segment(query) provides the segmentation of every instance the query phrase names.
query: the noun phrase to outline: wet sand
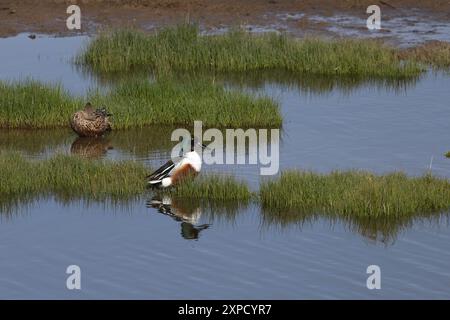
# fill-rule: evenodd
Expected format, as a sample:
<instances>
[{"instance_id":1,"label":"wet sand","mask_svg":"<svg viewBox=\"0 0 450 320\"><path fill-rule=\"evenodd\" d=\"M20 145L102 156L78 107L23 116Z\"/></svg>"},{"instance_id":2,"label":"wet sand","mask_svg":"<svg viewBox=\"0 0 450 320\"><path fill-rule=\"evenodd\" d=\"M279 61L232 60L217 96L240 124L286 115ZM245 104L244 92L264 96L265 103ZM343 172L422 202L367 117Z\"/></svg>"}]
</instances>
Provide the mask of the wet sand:
<instances>
[{"instance_id":1,"label":"wet sand","mask_svg":"<svg viewBox=\"0 0 450 320\"><path fill-rule=\"evenodd\" d=\"M450 0L423 1L413 0L311 0L294 1L284 0L248 0L244 1L232 0L223 1L215 0L137 0L133 1L93 0L72 1L54 0L28 0L20 1L0 0L0 37L12 36L24 32L54 34L67 36L82 33L92 34L103 28L125 26L131 26L150 31L157 27L187 21L196 21L206 30L224 28L235 25L264 26L265 29L286 30L295 34L313 33L318 34L332 34L330 23L339 24L339 21L328 22L313 17L326 17L338 15L347 15L365 20L368 16L366 12L367 5L378 4L382 11L382 18L400 18L413 12L438 21L450 21ZM77 32L66 29L66 20L68 16L66 9L69 4L78 4L82 12L82 29Z\"/></svg>"}]
</instances>

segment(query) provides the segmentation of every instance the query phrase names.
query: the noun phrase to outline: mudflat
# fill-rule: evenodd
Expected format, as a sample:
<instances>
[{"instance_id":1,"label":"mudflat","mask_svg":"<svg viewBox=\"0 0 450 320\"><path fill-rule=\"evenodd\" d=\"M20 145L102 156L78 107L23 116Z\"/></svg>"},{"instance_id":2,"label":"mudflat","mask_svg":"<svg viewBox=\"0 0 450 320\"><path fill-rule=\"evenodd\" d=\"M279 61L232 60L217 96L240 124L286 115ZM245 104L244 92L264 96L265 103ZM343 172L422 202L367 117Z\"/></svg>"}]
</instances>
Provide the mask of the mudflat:
<instances>
[{"instance_id":1,"label":"mudflat","mask_svg":"<svg viewBox=\"0 0 450 320\"><path fill-rule=\"evenodd\" d=\"M0 0L0 37L12 36L22 32L30 32L67 35L71 35L75 31L68 30L65 23L68 16L66 12L68 5L75 4L80 6L82 14L82 33L95 33L100 28L128 26L134 26L140 29L151 30L158 27L185 21L196 21L206 28L218 28L226 26L243 24L254 25L268 25L275 24L281 19L286 19L290 15L303 14L304 18L289 25L290 30L310 29L319 32L325 30L325 23L313 22L308 20L308 16L315 15L329 16L338 13L349 14L363 18L367 17L366 8L372 4L379 5L385 17L393 16L398 17L414 10L436 18L440 20L450 20L450 0L423 1L415 0L303 0L248 0L244 1L234 0L192 0L188 1L180 0L127 0L123 1L105 0L87 0L75 1L53 0L26 0L20 1Z\"/></svg>"}]
</instances>

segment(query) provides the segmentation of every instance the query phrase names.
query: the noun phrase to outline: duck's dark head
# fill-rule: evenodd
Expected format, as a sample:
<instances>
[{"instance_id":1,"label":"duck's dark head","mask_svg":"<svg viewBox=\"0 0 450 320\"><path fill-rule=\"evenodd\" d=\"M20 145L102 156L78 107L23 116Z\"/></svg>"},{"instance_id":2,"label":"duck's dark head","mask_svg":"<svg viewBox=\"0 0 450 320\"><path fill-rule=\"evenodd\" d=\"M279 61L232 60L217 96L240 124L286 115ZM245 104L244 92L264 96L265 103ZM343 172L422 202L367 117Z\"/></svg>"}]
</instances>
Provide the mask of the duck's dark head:
<instances>
[{"instance_id":1,"label":"duck's dark head","mask_svg":"<svg viewBox=\"0 0 450 320\"><path fill-rule=\"evenodd\" d=\"M203 150L208 147L205 145L200 143L198 138L194 137L192 137L191 140L191 151L194 151L196 145L197 146L201 146Z\"/></svg>"},{"instance_id":2,"label":"duck's dark head","mask_svg":"<svg viewBox=\"0 0 450 320\"><path fill-rule=\"evenodd\" d=\"M105 117L109 117L113 115L107 111L105 107L103 107L101 108L96 109L95 114L99 116Z\"/></svg>"},{"instance_id":3,"label":"duck's dark head","mask_svg":"<svg viewBox=\"0 0 450 320\"><path fill-rule=\"evenodd\" d=\"M87 102L84 108L84 111L87 112L92 112L93 110L93 108L90 102Z\"/></svg>"}]
</instances>

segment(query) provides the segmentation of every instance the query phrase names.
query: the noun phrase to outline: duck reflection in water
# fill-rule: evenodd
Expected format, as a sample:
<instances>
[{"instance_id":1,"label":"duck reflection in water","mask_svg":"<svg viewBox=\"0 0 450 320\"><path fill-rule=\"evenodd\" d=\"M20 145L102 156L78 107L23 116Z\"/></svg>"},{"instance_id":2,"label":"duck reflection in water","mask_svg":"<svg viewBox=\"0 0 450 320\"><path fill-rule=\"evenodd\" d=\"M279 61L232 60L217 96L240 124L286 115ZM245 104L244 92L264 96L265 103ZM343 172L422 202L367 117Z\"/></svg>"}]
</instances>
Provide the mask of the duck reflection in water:
<instances>
[{"instance_id":1,"label":"duck reflection in water","mask_svg":"<svg viewBox=\"0 0 450 320\"><path fill-rule=\"evenodd\" d=\"M210 227L210 224L198 224L199 221L202 214L201 207L191 202L173 199L166 195L162 196L156 196L147 202L147 207L156 208L158 212L168 216L178 222L181 222L180 226L181 228L181 235L184 239L191 240L196 240L199 238L200 232Z\"/></svg>"},{"instance_id":2,"label":"duck reflection in water","mask_svg":"<svg viewBox=\"0 0 450 320\"><path fill-rule=\"evenodd\" d=\"M109 140L105 137L98 137L94 138L90 137L77 137L71 146L70 153L78 155L85 157L94 159L103 157L107 152L109 150L113 149L112 145L111 145Z\"/></svg>"}]
</instances>

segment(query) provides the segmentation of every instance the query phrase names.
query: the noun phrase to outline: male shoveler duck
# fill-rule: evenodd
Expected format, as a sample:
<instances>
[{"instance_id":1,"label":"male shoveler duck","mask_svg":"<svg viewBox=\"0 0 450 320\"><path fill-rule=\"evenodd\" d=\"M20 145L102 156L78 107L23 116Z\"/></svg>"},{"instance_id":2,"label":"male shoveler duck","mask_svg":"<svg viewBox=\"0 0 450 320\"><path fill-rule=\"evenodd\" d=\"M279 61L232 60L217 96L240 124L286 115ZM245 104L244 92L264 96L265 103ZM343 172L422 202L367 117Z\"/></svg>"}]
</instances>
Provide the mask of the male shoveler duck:
<instances>
[{"instance_id":1,"label":"male shoveler duck","mask_svg":"<svg viewBox=\"0 0 450 320\"><path fill-rule=\"evenodd\" d=\"M74 114L70 120L70 124L72 129L81 137L98 137L102 136L106 132L111 130L111 124L109 120L111 114L107 112L106 108L94 109L90 103L88 102L83 110L79 111Z\"/></svg>"},{"instance_id":2,"label":"male shoveler duck","mask_svg":"<svg viewBox=\"0 0 450 320\"><path fill-rule=\"evenodd\" d=\"M154 187L166 188L177 184L184 178L188 176L196 176L200 172L202 164L201 158L199 154L194 150L196 144L201 145L196 142L194 138L192 138L190 151L184 154L181 158L174 162L175 161L170 160L154 172L147 176L148 181L148 185ZM202 149L206 148L206 146L202 144Z\"/></svg>"}]
</instances>

